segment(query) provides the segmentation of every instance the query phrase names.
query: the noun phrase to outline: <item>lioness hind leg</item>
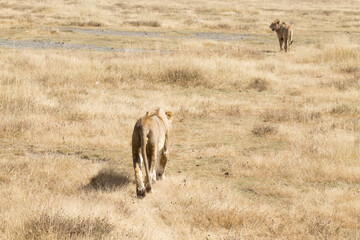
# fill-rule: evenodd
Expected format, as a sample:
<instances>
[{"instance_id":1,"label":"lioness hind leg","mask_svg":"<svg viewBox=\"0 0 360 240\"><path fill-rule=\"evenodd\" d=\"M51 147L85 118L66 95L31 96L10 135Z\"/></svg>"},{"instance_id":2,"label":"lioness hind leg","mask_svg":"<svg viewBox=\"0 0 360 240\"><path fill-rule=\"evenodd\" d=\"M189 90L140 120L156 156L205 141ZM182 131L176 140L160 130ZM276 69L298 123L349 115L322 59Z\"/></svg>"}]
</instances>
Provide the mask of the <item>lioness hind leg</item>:
<instances>
[{"instance_id":1,"label":"lioness hind leg","mask_svg":"<svg viewBox=\"0 0 360 240\"><path fill-rule=\"evenodd\" d=\"M163 154L160 159L160 161L159 165L157 169L157 175L159 179L163 179L164 181L165 177L164 172L166 164L168 159L167 158L167 154Z\"/></svg>"},{"instance_id":2,"label":"lioness hind leg","mask_svg":"<svg viewBox=\"0 0 360 240\"><path fill-rule=\"evenodd\" d=\"M156 174L154 170L154 166L156 166L156 153L157 149L155 144L154 146L148 146L147 153L148 163L150 178L150 184L147 179L146 177L145 180L145 188L147 192L151 192L152 188L151 189L151 185L153 181L156 182ZM155 175L155 179L154 177Z\"/></svg>"},{"instance_id":3,"label":"lioness hind leg","mask_svg":"<svg viewBox=\"0 0 360 240\"><path fill-rule=\"evenodd\" d=\"M280 50L281 52L283 49L283 45L284 41L283 38L279 38Z\"/></svg>"},{"instance_id":4,"label":"lioness hind leg","mask_svg":"<svg viewBox=\"0 0 360 240\"><path fill-rule=\"evenodd\" d=\"M134 169L135 173L136 189L137 196L141 198L145 196L146 194L145 187L143 182L143 178L141 168L141 156L138 155L137 157L134 157Z\"/></svg>"},{"instance_id":5,"label":"lioness hind leg","mask_svg":"<svg viewBox=\"0 0 360 240\"><path fill-rule=\"evenodd\" d=\"M291 39L288 39L288 43L287 47L289 52L291 51L291 47L292 41Z\"/></svg>"},{"instance_id":6,"label":"lioness hind leg","mask_svg":"<svg viewBox=\"0 0 360 240\"><path fill-rule=\"evenodd\" d=\"M289 41L288 43L289 40L289 37L286 33L284 39L284 48L286 53L288 50Z\"/></svg>"},{"instance_id":7,"label":"lioness hind leg","mask_svg":"<svg viewBox=\"0 0 360 240\"><path fill-rule=\"evenodd\" d=\"M152 162L148 165L152 167L150 167L150 172L152 175L152 181L155 182L156 182L157 178L156 180L156 173L155 169L157 165L157 146L155 146L157 145L153 146L152 150L151 159L150 159L151 161Z\"/></svg>"}]
</instances>

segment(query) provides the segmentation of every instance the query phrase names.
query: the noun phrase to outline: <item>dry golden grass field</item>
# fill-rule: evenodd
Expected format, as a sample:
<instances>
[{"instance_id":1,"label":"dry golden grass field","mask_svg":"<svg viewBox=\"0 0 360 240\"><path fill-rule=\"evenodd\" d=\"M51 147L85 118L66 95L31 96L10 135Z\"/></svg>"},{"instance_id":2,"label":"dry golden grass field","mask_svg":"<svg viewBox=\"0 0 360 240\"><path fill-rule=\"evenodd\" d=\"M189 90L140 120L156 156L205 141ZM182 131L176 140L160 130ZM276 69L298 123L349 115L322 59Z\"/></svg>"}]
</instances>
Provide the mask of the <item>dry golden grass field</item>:
<instances>
[{"instance_id":1,"label":"dry golden grass field","mask_svg":"<svg viewBox=\"0 0 360 240\"><path fill-rule=\"evenodd\" d=\"M15 40L36 40L88 44L118 48L153 49L157 51L130 53L53 49L17 49L0 47L0 239L186 239L229 240L254 239L360 239L360 1L343 0L234 1L178 0L123 1L119 0L7 0L0 2L0 39ZM141 199L136 197L131 151L131 136L135 122L148 111L159 106L174 113L170 158L166 171L167 179L153 185L154 192ZM294 43L290 53L280 53L276 35L267 27L276 17L291 23L294 29ZM121 30L159 32L175 38L153 38L82 33L62 28ZM180 38L195 32L250 34L256 37L237 41L222 41Z\"/></svg>"}]
</instances>

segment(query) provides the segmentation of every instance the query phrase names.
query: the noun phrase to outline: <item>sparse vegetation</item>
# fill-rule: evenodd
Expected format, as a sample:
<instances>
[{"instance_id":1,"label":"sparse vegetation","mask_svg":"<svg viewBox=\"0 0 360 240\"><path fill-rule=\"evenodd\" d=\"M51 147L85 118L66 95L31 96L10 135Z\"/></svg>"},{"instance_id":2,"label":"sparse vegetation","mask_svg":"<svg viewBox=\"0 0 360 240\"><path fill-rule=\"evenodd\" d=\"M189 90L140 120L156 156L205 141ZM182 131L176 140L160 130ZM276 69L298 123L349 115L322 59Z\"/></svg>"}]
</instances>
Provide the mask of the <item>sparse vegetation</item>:
<instances>
[{"instance_id":1,"label":"sparse vegetation","mask_svg":"<svg viewBox=\"0 0 360 240\"><path fill-rule=\"evenodd\" d=\"M355 239L359 238L360 206L359 200L360 168L360 89L359 85L360 53L358 25L360 6L353 1L299 1L291 0L287 6L281 1L176 1L77 1L29 1L9 0L0 4L2 38L31 40L41 39L134 49L149 49L144 52L106 52L88 51L0 49L0 239ZM166 172L166 180L156 183L155 191L141 200L136 198L130 143L134 123L141 115L159 106L174 112L170 157ZM276 36L267 28L274 17L287 18L295 28L295 41L289 54L279 53ZM66 27L142 31L158 31L166 37L123 37L61 30ZM243 40L230 42L187 38L189 32L204 32L245 33ZM316 35L308 35L308 30L316 31Z\"/></svg>"},{"instance_id":2,"label":"sparse vegetation","mask_svg":"<svg viewBox=\"0 0 360 240\"><path fill-rule=\"evenodd\" d=\"M282 109L280 110L276 110L266 111L265 113L261 114L262 117L264 122L291 122L308 123L314 121L314 122L319 121L321 117L321 113L318 111L311 112L307 112L295 110L286 109Z\"/></svg>"},{"instance_id":3,"label":"sparse vegetation","mask_svg":"<svg viewBox=\"0 0 360 240\"><path fill-rule=\"evenodd\" d=\"M151 21L132 21L126 22L129 24L133 26L138 26L136 27L142 26L155 27L159 27L162 25L157 21L153 21L149 20Z\"/></svg>"}]
</instances>

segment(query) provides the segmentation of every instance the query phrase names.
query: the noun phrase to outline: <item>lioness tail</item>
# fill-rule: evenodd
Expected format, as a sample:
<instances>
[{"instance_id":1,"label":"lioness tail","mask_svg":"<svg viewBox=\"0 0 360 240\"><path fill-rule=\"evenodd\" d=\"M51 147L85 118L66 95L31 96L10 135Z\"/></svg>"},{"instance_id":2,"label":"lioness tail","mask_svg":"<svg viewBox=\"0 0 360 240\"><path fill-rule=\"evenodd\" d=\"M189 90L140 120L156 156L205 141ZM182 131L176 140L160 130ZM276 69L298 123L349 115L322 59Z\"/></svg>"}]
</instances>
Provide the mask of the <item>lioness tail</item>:
<instances>
[{"instance_id":1,"label":"lioness tail","mask_svg":"<svg viewBox=\"0 0 360 240\"><path fill-rule=\"evenodd\" d=\"M147 134L143 128L142 127L140 132L141 150L141 154L144 162L146 174L147 182L148 182L148 186L145 186L146 190L149 191L151 190L150 177L148 165L148 162L146 152L147 138Z\"/></svg>"},{"instance_id":2,"label":"lioness tail","mask_svg":"<svg viewBox=\"0 0 360 240\"><path fill-rule=\"evenodd\" d=\"M293 32L291 28L290 33L290 37L289 35L290 39L289 38L290 42L289 40L289 46L292 45L293 41Z\"/></svg>"}]
</instances>

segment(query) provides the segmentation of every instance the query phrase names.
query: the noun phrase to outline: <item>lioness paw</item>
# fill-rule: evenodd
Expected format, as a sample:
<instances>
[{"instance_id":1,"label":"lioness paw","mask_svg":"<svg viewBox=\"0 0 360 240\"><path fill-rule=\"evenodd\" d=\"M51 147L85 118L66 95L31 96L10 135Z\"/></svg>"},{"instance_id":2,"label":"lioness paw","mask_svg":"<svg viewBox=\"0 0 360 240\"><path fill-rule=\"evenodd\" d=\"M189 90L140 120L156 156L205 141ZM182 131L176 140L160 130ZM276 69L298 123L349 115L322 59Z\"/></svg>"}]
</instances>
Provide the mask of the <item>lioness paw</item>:
<instances>
[{"instance_id":1,"label":"lioness paw","mask_svg":"<svg viewBox=\"0 0 360 240\"><path fill-rule=\"evenodd\" d=\"M146 188L146 192L148 192L148 193L152 191L151 185L147 185Z\"/></svg>"},{"instance_id":2,"label":"lioness paw","mask_svg":"<svg viewBox=\"0 0 360 240\"><path fill-rule=\"evenodd\" d=\"M146 193L145 188L138 188L137 191L137 197L141 198L145 197Z\"/></svg>"},{"instance_id":3,"label":"lioness paw","mask_svg":"<svg viewBox=\"0 0 360 240\"><path fill-rule=\"evenodd\" d=\"M161 173L158 173L158 179L161 180L165 180L165 175Z\"/></svg>"}]
</instances>

